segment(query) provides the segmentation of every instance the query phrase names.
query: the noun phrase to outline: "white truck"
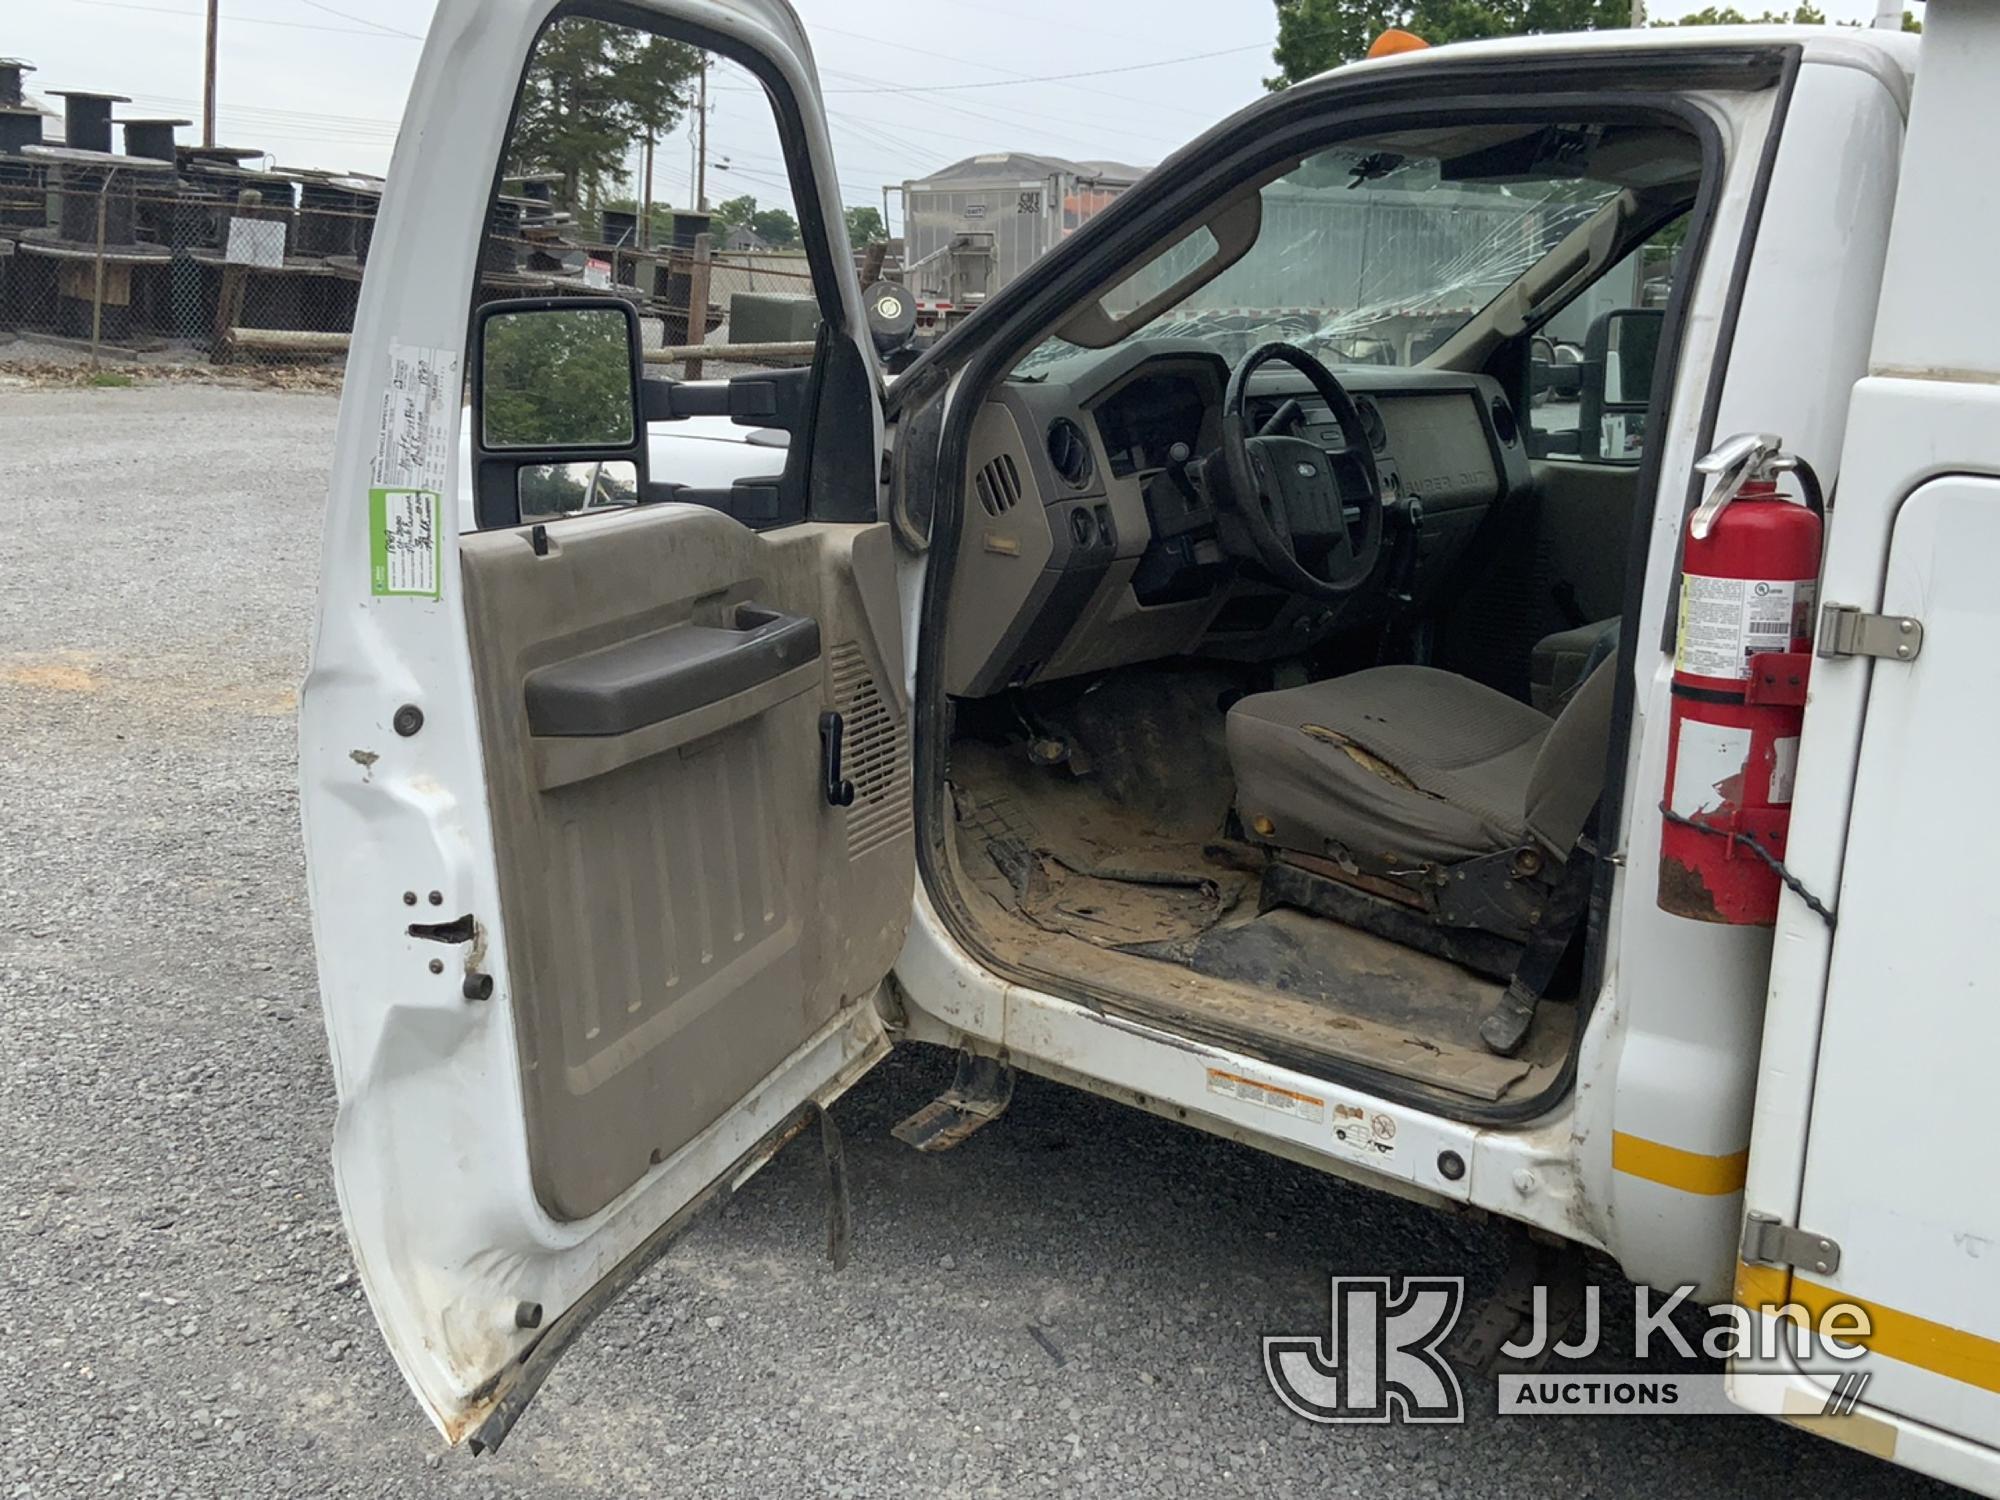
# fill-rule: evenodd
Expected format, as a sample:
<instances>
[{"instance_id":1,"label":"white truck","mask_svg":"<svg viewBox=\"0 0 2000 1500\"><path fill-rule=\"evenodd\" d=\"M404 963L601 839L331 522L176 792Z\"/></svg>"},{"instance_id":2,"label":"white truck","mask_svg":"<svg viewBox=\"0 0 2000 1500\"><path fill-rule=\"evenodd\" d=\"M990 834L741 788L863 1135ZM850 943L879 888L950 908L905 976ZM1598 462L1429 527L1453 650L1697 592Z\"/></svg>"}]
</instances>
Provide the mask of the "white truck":
<instances>
[{"instance_id":1,"label":"white truck","mask_svg":"<svg viewBox=\"0 0 2000 1500\"><path fill-rule=\"evenodd\" d=\"M839 1159L827 1105L898 1044L957 1049L957 1083L898 1133L937 1150L993 1119L1022 1068L1448 1211L1478 1211L1610 1256L1634 1282L1742 1308L1763 1349L1730 1349L1731 1396L1915 1470L2000 1496L2000 1205L1987 1137L2000 988L1986 945L1994 901L1949 841L2000 827L1992 751L2000 637L2000 190L1986 154L2000 149L2000 10L1932 0L1923 38L1837 28L1676 30L1553 36L1415 51L1347 67L1249 106L1177 153L885 388L871 345L807 37L785 0L441 0L411 93L354 333L323 542L319 626L301 708L301 781L320 983L340 1104L333 1164L358 1272L402 1373L445 1436L491 1448L586 1322L699 1214L807 1128ZM479 245L522 79L546 27L618 23L725 54L765 83L823 313L811 368L707 383L647 379L628 309L591 298L475 306ZM1705 519L1740 490L1727 515L1786 518L1823 493L1825 542L1803 569L1715 578L1693 567ZM725 485L678 480L647 429L694 416L782 433ZM1549 401L1548 326L1594 287L1645 284L1644 302L1592 314L1580 391ZM1469 246L1341 214L1355 183L1435 206L1494 225ZM1337 244L1342 275L1308 306L1263 307L1242 294ZM1865 1383L1789 1333L1835 1306L1862 1314ZM563 466L588 468L587 507L523 495ZM460 534L449 499L465 481L478 526Z\"/></svg>"}]
</instances>

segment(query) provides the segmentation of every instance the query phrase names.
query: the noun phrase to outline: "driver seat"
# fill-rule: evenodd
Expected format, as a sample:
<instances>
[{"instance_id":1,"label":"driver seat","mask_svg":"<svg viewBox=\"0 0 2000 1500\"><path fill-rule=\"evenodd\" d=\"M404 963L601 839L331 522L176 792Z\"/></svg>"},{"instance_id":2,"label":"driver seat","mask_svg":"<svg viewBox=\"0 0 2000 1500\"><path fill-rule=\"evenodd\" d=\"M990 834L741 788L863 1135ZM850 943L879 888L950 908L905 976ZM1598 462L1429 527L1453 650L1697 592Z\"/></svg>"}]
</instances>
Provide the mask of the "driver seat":
<instances>
[{"instance_id":1,"label":"driver seat","mask_svg":"<svg viewBox=\"0 0 2000 1500\"><path fill-rule=\"evenodd\" d=\"M1382 877L1405 879L1487 856L1532 849L1560 865L1576 847L1602 791L1615 678L1609 658L1595 669L1556 718L1467 678L1421 665L1387 666L1240 699L1227 714L1226 738L1243 828L1255 841Z\"/></svg>"}]
</instances>

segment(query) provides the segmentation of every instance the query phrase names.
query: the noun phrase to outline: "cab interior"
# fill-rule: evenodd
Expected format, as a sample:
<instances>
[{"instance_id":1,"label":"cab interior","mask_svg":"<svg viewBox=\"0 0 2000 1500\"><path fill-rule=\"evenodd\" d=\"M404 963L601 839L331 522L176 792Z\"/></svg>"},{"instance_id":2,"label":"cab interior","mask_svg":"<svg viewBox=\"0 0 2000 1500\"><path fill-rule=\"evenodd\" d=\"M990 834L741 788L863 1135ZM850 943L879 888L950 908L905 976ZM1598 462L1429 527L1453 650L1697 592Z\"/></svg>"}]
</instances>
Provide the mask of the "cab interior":
<instances>
[{"instance_id":1,"label":"cab interior","mask_svg":"<svg viewBox=\"0 0 2000 1500\"><path fill-rule=\"evenodd\" d=\"M1642 504L1646 424L1671 393L1652 389L1687 271L1704 158L1696 133L1672 121L1602 115L1383 128L1298 154L1225 191L1204 217L1127 256L983 392L971 421L955 537L932 561L946 628L933 685L948 695L949 749L937 802L946 902L973 949L1013 973L1164 1026L1323 1075L1360 1076L1474 1117L1526 1106L1556 1085L1578 1035L1601 802L1614 739L1613 686L1631 531Z\"/></svg>"}]
</instances>

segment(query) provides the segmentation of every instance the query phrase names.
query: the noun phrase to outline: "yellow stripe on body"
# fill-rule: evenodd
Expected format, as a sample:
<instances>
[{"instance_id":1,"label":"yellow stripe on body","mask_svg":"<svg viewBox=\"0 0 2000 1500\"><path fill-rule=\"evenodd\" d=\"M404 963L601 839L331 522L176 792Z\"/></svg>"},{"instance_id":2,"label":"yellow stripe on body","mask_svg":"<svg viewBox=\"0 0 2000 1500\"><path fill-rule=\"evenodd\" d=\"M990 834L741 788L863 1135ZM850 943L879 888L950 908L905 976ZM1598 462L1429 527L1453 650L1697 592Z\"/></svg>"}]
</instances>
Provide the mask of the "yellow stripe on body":
<instances>
[{"instance_id":1,"label":"yellow stripe on body","mask_svg":"<svg viewBox=\"0 0 2000 1500\"><path fill-rule=\"evenodd\" d=\"M1721 1156L1696 1153L1621 1132L1613 1133L1612 1165L1614 1170L1687 1193L1703 1196L1722 1196L1742 1191L1747 1177L1748 1149Z\"/></svg>"}]
</instances>

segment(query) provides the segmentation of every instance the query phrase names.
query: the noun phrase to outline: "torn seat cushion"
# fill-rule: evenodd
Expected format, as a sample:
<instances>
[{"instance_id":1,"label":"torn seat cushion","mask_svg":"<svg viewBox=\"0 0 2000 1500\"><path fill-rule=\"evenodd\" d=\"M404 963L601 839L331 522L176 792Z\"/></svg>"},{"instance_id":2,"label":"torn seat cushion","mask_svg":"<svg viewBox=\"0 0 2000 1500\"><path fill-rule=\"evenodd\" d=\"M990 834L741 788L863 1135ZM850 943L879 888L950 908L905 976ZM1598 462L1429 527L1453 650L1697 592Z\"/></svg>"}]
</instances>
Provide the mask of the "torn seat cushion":
<instances>
[{"instance_id":1,"label":"torn seat cushion","mask_svg":"<svg viewBox=\"0 0 2000 1500\"><path fill-rule=\"evenodd\" d=\"M1379 870L1429 863L1448 864L1536 842L1558 860L1568 856L1601 789L1614 673L1601 666L1558 721L1473 680L1422 666L1389 666L1241 699L1228 712L1227 741L1242 822L1256 839L1279 847L1338 859L1344 856Z\"/></svg>"}]
</instances>

